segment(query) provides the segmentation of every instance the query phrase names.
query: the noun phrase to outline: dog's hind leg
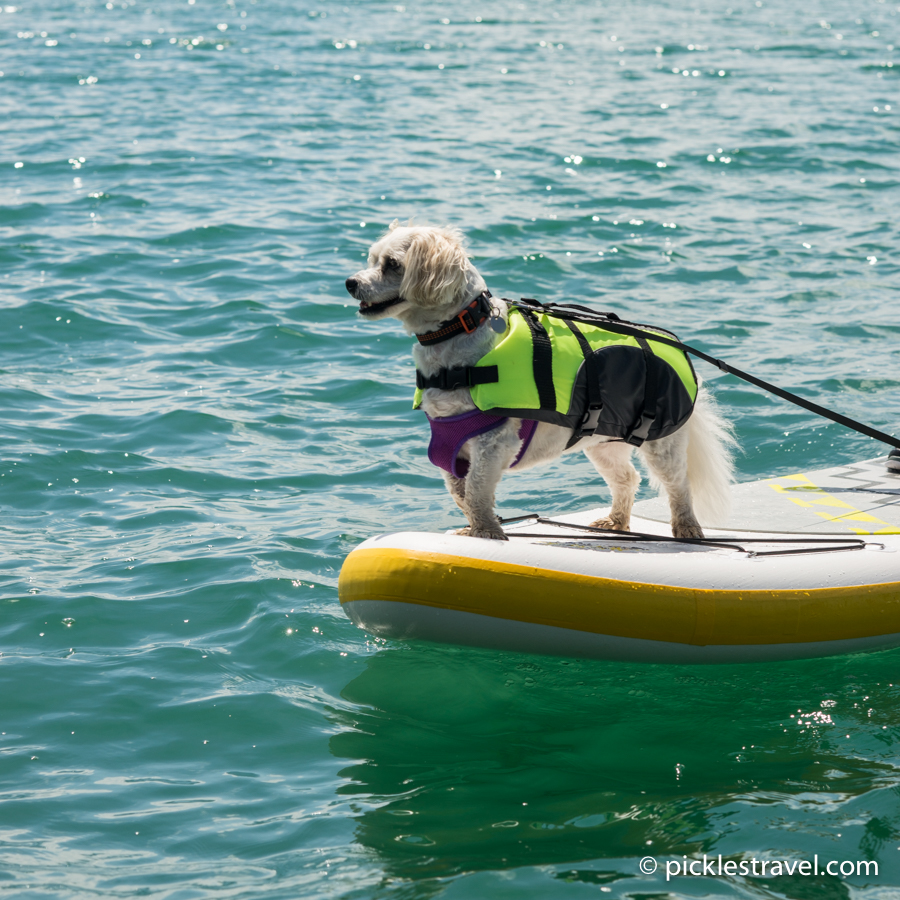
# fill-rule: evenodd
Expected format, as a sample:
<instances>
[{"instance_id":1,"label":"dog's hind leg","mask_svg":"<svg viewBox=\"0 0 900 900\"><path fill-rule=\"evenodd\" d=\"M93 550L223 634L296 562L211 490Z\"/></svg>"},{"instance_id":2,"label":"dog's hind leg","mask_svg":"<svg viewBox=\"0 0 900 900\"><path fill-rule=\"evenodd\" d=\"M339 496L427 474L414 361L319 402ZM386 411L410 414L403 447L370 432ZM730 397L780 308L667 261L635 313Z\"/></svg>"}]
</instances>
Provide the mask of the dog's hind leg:
<instances>
[{"instance_id":1,"label":"dog's hind leg","mask_svg":"<svg viewBox=\"0 0 900 900\"><path fill-rule=\"evenodd\" d=\"M667 494L671 512L671 525L673 536L680 538L703 538L703 531L694 513L688 474L688 463L687 446L689 438L689 432L687 428L682 429L667 437L643 444L639 451L647 465L653 480L659 483Z\"/></svg>"},{"instance_id":2,"label":"dog's hind leg","mask_svg":"<svg viewBox=\"0 0 900 900\"><path fill-rule=\"evenodd\" d=\"M602 442L585 448L584 453L607 483L612 494L612 502L609 516L599 519L592 523L594 527L625 531L630 531L630 517L636 491L641 479L631 460L632 446L622 442Z\"/></svg>"}]
</instances>

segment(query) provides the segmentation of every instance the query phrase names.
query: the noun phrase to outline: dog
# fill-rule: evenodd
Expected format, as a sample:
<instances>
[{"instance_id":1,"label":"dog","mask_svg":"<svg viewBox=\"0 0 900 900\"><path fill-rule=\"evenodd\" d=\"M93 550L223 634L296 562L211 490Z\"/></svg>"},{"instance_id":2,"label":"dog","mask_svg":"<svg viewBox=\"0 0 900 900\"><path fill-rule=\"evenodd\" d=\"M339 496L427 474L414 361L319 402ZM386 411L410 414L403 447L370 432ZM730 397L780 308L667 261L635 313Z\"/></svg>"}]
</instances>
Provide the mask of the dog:
<instances>
[{"instance_id":1,"label":"dog","mask_svg":"<svg viewBox=\"0 0 900 900\"><path fill-rule=\"evenodd\" d=\"M369 251L367 267L346 279L346 289L359 304L359 314L366 321L395 317L410 335L426 335L435 331L481 296L490 297L484 280L467 256L460 231L450 228L402 226L395 220ZM697 515L709 522L726 516L733 473L731 449L735 444L731 427L718 413L712 396L700 385L691 417L676 432L656 440L646 440L637 450L651 476L651 483L667 495L671 512L671 530L674 538L703 538L703 531ZM470 524L456 533L501 541L507 538L494 511L495 491L504 472L513 465L522 470L555 459L568 450L573 429L539 421L523 455L522 419L508 418L501 426L468 439L458 454L469 466L463 478L445 471L446 488ZM597 528L629 532L634 497L641 479L632 462L633 445L601 435L590 435L577 443L608 485L612 495L609 515L591 523ZM508 320L508 305L491 297L491 320L432 345L417 344L412 351L417 370L427 377L447 368L475 365L499 340ZM423 391L421 407L431 420L456 416L476 409L468 387L445 390L430 386Z\"/></svg>"}]
</instances>

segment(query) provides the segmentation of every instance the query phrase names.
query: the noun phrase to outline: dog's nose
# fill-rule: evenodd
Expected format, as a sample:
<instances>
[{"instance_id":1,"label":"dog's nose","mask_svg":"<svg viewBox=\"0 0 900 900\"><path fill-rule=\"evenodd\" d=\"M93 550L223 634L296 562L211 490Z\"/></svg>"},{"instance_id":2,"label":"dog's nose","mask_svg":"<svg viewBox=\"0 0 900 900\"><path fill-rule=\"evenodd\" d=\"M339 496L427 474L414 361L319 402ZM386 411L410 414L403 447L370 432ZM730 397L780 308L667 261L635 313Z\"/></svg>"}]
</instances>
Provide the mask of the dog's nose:
<instances>
[{"instance_id":1,"label":"dog's nose","mask_svg":"<svg viewBox=\"0 0 900 900\"><path fill-rule=\"evenodd\" d=\"M356 278L351 277L346 279L345 285L347 290L351 295L355 295L355 293L358 288L359 284Z\"/></svg>"}]
</instances>

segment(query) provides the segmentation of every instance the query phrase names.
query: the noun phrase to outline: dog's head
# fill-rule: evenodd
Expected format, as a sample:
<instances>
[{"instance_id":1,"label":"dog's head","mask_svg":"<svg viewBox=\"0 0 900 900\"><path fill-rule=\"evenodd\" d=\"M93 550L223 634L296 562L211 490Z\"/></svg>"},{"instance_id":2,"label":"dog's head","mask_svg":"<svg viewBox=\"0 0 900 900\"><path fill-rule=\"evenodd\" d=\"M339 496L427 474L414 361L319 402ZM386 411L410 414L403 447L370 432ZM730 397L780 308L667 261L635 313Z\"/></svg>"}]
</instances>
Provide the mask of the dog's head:
<instances>
[{"instance_id":1,"label":"dog's head","mask_svg":"<svg viewBox=\"0 0 900 900\"><path fill-rule=\"evenodd\" d=\"M359 312L364 318L373 320L394 316L408 324L420 318L447 318L465 297L472 269L462 245L462 234L452 228L403 227L395 220L387 233L370 248L367 267L346 280L346 289L359 303Z\"/></svg>"}]
</instances>

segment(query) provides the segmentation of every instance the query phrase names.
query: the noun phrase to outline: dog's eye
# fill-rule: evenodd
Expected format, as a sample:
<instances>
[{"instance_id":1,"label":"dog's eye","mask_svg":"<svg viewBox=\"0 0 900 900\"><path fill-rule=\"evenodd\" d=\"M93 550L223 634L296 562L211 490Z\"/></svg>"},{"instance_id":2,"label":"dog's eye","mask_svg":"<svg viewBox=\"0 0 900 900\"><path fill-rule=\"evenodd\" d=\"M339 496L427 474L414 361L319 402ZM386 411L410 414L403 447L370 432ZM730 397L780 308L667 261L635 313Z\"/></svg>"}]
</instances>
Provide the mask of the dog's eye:
<instances>
[{"instance_id":1,"label":"dog's eye","mask_svg":"<svg viewBox=\"0 0 900 900\"><path fill-rule=\"evenodd\" d=\"M400 269L401 265L397 259L389 257L384 260L383 267L384 271L395 271Z\"/></svg>"}]
</instances>

